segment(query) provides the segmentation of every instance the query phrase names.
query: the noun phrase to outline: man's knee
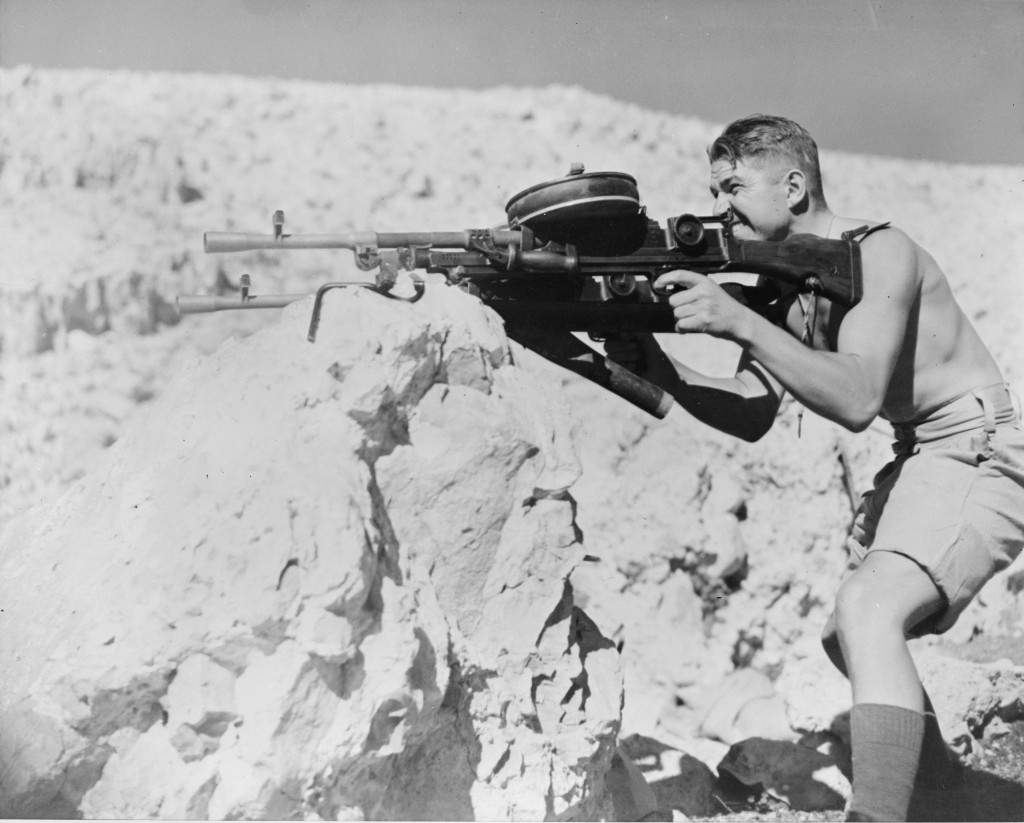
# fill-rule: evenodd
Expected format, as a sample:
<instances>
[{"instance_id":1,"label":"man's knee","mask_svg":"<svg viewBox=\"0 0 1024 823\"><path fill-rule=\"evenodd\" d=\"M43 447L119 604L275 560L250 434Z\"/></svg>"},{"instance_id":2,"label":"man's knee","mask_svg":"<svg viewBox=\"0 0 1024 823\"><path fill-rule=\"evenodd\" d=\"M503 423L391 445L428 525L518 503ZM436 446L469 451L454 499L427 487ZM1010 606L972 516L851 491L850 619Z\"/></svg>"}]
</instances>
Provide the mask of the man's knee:
<instances>
[{"instance_id":1,"label":"man's knee","mask_svg":"<svg viewBox=\"0 0 1024 823\"><path fill-rule=\"evenodd\" d=\"M930 577L916 562L900 554L886 551L870 554L861 567L844 581L837 592L834 615L835 631L840 639L852 633L899 631L904 632L941 606L942 596Z\"/></svg>"},{"instance_id":2,"label":"man's knee","mask_svg":"<svg viewBox=\"0 0 1024 823\"><path fill-rule=\"evenodd\" d=\"M844 582L837 592L833 617L837 642L844 641L854 635L898 628L902 621L896 605L887 599L876 583L874 576L854 574Z\"/></svg>"}]
</instances>

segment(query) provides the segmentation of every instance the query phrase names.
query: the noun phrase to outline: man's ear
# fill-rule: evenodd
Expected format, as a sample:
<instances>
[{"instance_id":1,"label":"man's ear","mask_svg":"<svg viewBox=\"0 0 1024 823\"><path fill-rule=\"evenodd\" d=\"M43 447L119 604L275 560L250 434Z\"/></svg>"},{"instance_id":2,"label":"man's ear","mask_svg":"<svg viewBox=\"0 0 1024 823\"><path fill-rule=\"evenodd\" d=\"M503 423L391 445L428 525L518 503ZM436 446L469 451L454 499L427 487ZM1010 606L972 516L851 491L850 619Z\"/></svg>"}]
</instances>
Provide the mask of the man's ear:
<instances>
[{"instance_id":1,"label":"man's ear","mask_svg":"<svg viewBox=\"0 0 1024 823\"><path fill-rule=\"evenodd\" d=\"M784 177L784 181L786 185L787 203L790 209L795 212L807 209L809 194L805 174L799 169L793 168L788 171Z\"/></svg>"}]
</instances>

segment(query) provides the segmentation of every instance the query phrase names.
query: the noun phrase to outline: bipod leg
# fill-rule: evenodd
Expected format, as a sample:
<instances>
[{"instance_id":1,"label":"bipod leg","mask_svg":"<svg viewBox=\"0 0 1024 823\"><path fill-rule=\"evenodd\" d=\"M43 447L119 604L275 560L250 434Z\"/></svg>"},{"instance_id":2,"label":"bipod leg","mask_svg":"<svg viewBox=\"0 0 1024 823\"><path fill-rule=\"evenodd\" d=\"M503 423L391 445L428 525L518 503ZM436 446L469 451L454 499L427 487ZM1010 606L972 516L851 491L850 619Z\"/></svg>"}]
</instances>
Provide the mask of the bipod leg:
<instances>
[{"instance_id":1,"label":"bipod leg","mask_svg":"<svg viewBox=\"0 0 1024 823\"><path fill-rule=\"evenodd\" d=\"M425 294L425 283L420 278L413 278L414 295L407 297L402 297L380 289L368 284L358 284L341 282L327 283L320 286L315 295L307 337L309 342L314 343L318 329L324 296L326 292L334 288L353 287L367 288L387 298L409 303L415 303Z\"/></svg>"}]
</instances>

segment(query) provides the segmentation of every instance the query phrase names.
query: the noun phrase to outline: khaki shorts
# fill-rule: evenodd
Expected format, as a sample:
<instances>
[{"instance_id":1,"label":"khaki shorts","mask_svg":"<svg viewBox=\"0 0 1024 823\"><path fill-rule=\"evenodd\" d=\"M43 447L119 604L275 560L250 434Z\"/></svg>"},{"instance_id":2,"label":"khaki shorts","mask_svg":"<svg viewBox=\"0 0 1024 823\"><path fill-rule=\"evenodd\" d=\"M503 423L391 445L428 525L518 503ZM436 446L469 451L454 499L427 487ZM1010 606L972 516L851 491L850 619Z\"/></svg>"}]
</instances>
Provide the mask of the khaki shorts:
<instances>
[{"instance_id":1,"label":"khaki shorts","mask_svg":"<svg viewBox=\"0 0 1024 823\"><path fill-rule=\"evenodd\" d=\"M927 572L945 597L946 608L915 627L912 635L947 632L980 589L995 574L1010 565L1024 546L1024 435L1008 389L1001 384L966 394L909 424L896 426L895 458L875 476L873 489L864 495L854 523L851 542L850 570L857 568L869 551L892 551L909 557Z\"/></svg>"}]
</instances>

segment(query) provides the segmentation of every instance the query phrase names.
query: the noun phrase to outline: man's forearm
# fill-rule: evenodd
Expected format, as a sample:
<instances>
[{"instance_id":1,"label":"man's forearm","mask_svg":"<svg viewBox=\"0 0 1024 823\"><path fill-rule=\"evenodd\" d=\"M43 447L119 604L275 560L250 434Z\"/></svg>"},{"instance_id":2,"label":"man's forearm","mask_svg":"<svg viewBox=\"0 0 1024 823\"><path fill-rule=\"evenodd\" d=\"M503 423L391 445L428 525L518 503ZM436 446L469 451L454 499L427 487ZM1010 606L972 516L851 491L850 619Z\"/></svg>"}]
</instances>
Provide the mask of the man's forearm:
<instances>
[{"instance_id":1,"label":"man's forearm","mask_svg":"<svg viewBox=\"0 0 1024 823\"><path fill-rule=\"evenodd\" d=\"M692 416L703 423L731 435L753 443L772 427L781 398L766 376L749 369L738 372L736 376L727 378L707 376L661 353L657 363L641 374L664 389Z\"/></svg>"},{"instance_id":2,"label":"man's forearm","mask_svg":"<svg viewBox=\"0 0 1024 823\"><path fill-rule=\"evenodd\" d=\"M750 323L738 343L743 346L750 357L760 364L800 402L816 413L854 431L865 429L878 413L882 398L881 391L869 378L860 359L855 355L813 349L781 329L752 314Z\"/></svg>"}]
</instances>

